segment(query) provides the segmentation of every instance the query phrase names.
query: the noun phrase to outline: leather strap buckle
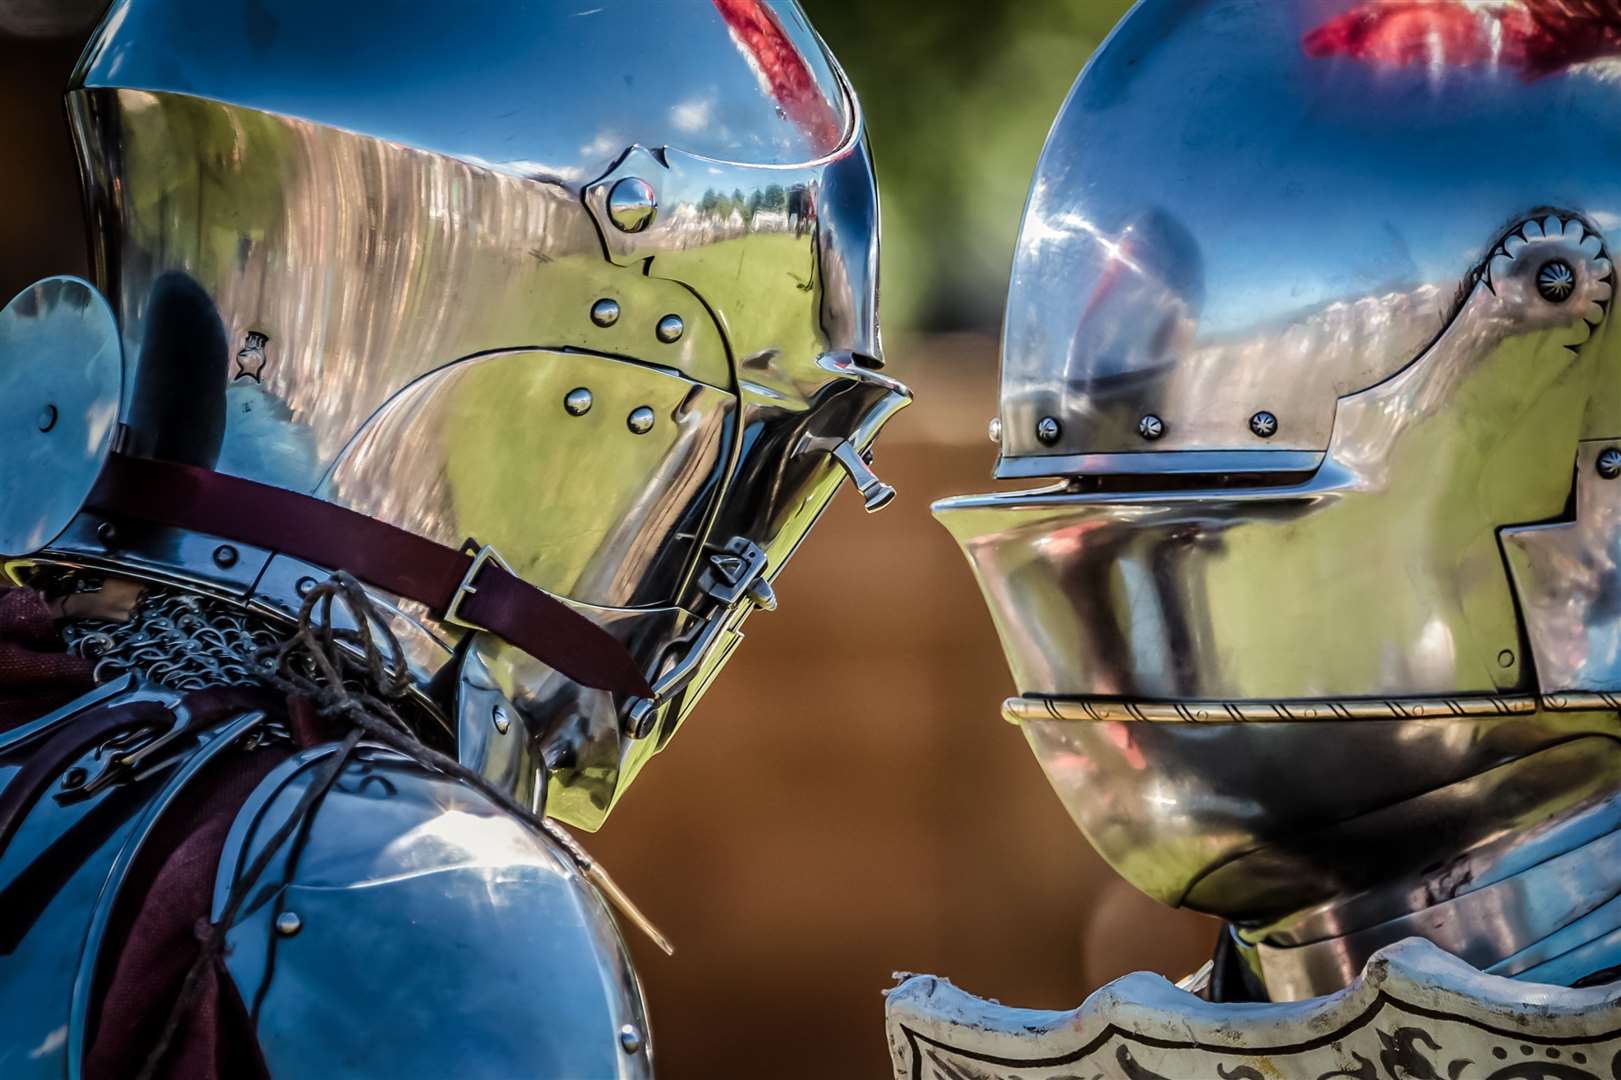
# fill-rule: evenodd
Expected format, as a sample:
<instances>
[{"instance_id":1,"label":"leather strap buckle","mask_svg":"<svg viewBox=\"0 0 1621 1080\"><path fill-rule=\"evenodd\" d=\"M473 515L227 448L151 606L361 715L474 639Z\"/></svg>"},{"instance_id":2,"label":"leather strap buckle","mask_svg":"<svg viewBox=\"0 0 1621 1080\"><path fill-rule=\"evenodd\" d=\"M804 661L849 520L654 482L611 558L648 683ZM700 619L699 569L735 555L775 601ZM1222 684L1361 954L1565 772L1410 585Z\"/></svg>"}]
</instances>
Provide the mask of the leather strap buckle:
<instances>
[{"instance_id":1,"label":"leather strap buckle","mask_svg":"<svg viewBox=\"0 0 1621 1080\"><path fill-rule=\"evenodd\" d=\"M478 590L474 583L487 564L493 563L511 576L517 576L510 566L492 545L484 545L478 547L468 568L441 617L442 621L471 630L489 632L487 628L469 620L461 615L461 608L467 597L475 594ZM471 540L463 547L464 553L476 546L476 541Z\"/></svg>"},{"instance_id":2,"label":"leather strap buckle","mask_svg":"<svg viewBox=\"0 0 1621 1080\"><path fill-rule=\"evenodd\" d=\"M447 623L498 637L583 686L629 697L646 697L652 692L635 656L607 630L543 590L525 582L493 548L471 539L458 550L313 496L189 465L112 453L86 503L87 510L249 543L325 568L346 570L372 587L424 605Z\"/></svg>"}]
</instances>

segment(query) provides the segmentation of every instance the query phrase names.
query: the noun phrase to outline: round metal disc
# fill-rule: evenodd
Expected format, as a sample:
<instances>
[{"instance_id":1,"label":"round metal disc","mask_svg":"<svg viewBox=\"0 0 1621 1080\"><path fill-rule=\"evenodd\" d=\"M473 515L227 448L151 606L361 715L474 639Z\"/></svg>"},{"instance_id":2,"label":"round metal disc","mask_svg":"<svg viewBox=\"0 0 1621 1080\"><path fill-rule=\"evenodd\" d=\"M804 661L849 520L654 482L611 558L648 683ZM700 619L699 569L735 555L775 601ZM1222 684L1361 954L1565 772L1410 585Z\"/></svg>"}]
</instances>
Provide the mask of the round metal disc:
<instances>
[{"instance_id":1,"label":"round metal disc","mask_svg":"<svg viewBox=\"0 0 1621 1080\"><path fill-rule=\"evenodd\" d=\"M122 352L116 321L108 304L92 285L78 278L61 276L44 279L25 289L0 312L0 554L20 557L45 547L67 527L89 494L113 442L121 404Z\"/></svg>"}]
</instances>

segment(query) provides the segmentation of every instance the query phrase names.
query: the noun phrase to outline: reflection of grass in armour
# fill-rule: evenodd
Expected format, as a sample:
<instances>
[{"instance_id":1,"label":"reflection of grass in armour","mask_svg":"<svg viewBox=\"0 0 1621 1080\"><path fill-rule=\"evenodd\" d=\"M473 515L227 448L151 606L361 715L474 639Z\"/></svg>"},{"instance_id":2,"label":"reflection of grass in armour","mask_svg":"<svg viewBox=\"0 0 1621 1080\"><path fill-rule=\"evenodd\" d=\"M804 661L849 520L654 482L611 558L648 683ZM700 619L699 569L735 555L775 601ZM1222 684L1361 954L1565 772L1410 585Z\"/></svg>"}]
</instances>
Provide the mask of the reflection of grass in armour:
<instances>
[{"instance_id":1,"label":"reflection of grass in armour","mask_svg":"<svg viewBox=\"0 0 1621 1080\"><path fill-rule=\"evenodd\" d=\"M622 593L629 581L592 580L589 570L632 509L659 495L649 488L665 453L671 414L688 389L649 367L600 360L582 364L579 381L552 378L543 358L522 365L490 364L486 373L459 381L445 415L446 479L458 540L470 534L502 551L520 574L546 589L590 602L624 603L579 593ZM690 271L699 295L727 298L722 314L730 324L747 325L754 340L796 343L805 364L818 355L816 305L808 302L794 268L804 269L808 238L797 239L790 233L739 237L681 253L683 273ZM626 306L618 326L634 360L658 364L662 347L650 331L661 311L638 311ZM742 379L783 395L782 407L803 406L793 382L773 380L764 366L743 362ZM707 362L700 381L730 375L721 342L700 306L686 319L686 337L709 331L723 365L716 371ZM572 282L557 275L579 312L589 311L593 279L575 262ZM631 407L663 401L650 435L632 438L625 427ZM582 417L569 417L561 407L562 397L578 385L593 390L593 407ZM756 267L772 271L739 281ZM520 468L494 468L497 462L518 463Z\"/></svg>"},{"instance_id":2,"label":"reflection of grass in armour","mask_svg":"<svg viewBox=\"0 0 1621 1080\"><path fill-rule=\"evenodd\" d=\"M444 392L446 506L452 507L458 531L499 549L521 576L550 591L589 603L615 606L672 601L674 569L665 571L664 596L643 596L647 568L657 563L702 482L709 477L719 451L722 393L648 367L602 357L533 353L469 362ZM593 406L582 416L569 416L560 404L571 389L584 386L593 392ZM651 406L656 420L646 435L633 434L626 423L631 410ZM490 468L490 462L512 463L505 468Z\"/></svg>"}]
</instances>

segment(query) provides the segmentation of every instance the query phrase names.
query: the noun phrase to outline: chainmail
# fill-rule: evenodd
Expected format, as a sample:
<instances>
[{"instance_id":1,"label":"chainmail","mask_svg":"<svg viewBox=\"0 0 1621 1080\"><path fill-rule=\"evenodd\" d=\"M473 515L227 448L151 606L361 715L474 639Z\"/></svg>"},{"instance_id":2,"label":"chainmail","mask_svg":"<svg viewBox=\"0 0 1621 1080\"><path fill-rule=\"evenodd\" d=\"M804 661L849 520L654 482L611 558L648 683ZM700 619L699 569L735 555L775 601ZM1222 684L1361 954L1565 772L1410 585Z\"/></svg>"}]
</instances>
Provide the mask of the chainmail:
<instances>
[{"instance_id":1,"label":"chainmail","mask_svg":"<svg viewBox=\"0 0 1621 1080\"><path fill-rule=\"evenodd\" d=\"M93 679L100 683L132 671L158 686L185 692L252 682L263 672L254 654L272 649L288 635L241 608L192 593L154 587L148 590L127 622L92 619L67 621L61 628L69 653L93 661Z\"/></svg>"}]
</instances>

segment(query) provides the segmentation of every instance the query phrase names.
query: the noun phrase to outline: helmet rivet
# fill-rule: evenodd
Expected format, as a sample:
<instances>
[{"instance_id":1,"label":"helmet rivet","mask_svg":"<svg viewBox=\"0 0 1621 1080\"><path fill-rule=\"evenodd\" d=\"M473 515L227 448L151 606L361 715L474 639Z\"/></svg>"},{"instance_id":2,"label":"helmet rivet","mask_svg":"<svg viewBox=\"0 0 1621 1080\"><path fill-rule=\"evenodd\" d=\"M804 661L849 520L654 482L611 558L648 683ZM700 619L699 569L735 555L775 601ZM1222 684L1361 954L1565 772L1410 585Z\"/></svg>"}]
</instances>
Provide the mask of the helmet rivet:
<instances>
[{"instance_id":1,"label":"helmet rivet","mask_svg":"<svg viewBox=\"0 0 1621 1080\"><path fill-rule=\"evenodd\" d=\"M990 441L997 444L1001 443L1002 425L1000 417L994 417L989 421L988 430L988 434Z\"/></svg>"},{"instance_id":2,"label":"helmet rivet","mask_svg":"<svg viewBox=\"0 0 1621 1080\"><path fill-rule=\"evenodd\" d=\"M580 387L569 391L564 400L564 407L567 413L573 416L582 416L589 412L594 402L593 394L588 388Z\"/></svg>"},{"instance_id":3,"label":"helmet rivet","mask_svg":"<svg viewBox=\"0 0 1621 1080\"><path fill-rule=\"evenodd\" d=\"M1576 274L1571 265L1563 259L1554 259L1544 264L1538 272L1536 280L1539 293L1549 303L1562 303L1570 297L1574 291L1576 283Z\"/></svg>"},{"instance_id":4,"label":"helmet rivet","mask_svg":"<svg viewBox=\"0 0 1621 1080\"><path fill-rule=\"evenodd\" d=\"M1621 476L1621 448L1611 446L1605 449L1599 454L1596 464L1597 473L1604 479L1613 480Z\"/></svg>"},{"instance_id":5,"label":"helmet rivet","mask_svg":"<svg viewBox=\"0 0 1621 1080\"><path fill-rule=\"evenodd\" d=\"M1153 414L1145 414L1138 422L1137 429L1140 436L1144 439L1150 441L1155 441L1163 437L1165 433L1165 425L1161 418Z\"/></svg>"},{"instance_id":6,"label":"helmet rivet","mask_svg":"<svg viewBox=\"0 0 1621 1080\"><path fill-rule=\"evenodd\" d=\"M1511 668L1515 662L1515 652L1505 649L1500 652L1497 659L1500 667L1506 669Z\"/></svg>"},{"instance_id":7,"label":"helmet rivet","mask_svg":"<svg viewBox=\"0 0 1621 1080\"><path fill-rule=\"evenodd\" d=\"M1264 439L1272 437L1278 430L1278 421L1274 414L1263 410L1257 412L1250 418L1249 427L1253 434L1258 437Z\"/></svg>"},{"instance_id":8,"label":"helmet rivet","mask_svg":"<svg viewBox=\"0 0 1621 1080\"><path fill-rule=\"evenodd\" d=\"M290 937L299 933L302 928L302 918L296 912L289 910L279 914L274 922L276 932L283 937Z\"/></svg>"},{"instance_id":9,"label":"helmet rivet","mask_svg":"<svg viewBox=\"0 0 1621 1080\"><path fill-rule=\"evenodd\" d=\"M659 320L656 327L656 335L659 341L666 344L672 344L680 340L684 333L684 322L678 315L668 314Z\"/></svg>"},{"instance_id":10,"label":"helmet rivet","mask_svg":"<svg viewBox=\"0 0 1621 1080\"><path fill-rule=\"evenodd\" d=\"M237 549L230 545L220 545L214 549L212 557L216 565L223 569L227 569L234 566L238 560L238 554Z\"/></svg>"},{"instance_id":11,"label":"helmet rivet","mask_svg":"<svg viewBox=\"0 0 1621 1080\"><path fill-rule=\"evenodd\" d=\"M96 528L96 538L105 546L112 547L118 539L118 531L115 525L109 521L104 521Z\"/></svg>"},{"instance_id":12,"label":"helmet rivet","mask_svg":"<svg viewBox=\"0 0 1621 1080\"><path fill-rule=\"evenodd\" d=\"M642 406L632 410L627 419L627 425L632 434L643 435L647 433L653 428L655 421L655 414L651 407Z\"/></svg>"},{"instance_id":13,"label":"helmet rivet","mask_svg":"<svg viewBox=\"0 0 1621 1080\"><path fill-rule=\"evenodd\" d=\"M46 404L38 415L37 422L38 430L43 433L52 430L57 423L58 411L53 404Z\"/></svg>"},{"instance_id":14,"label":"helmet rivet","mask_svg":"<svg viewBox=\"0 0 1621 1080\"><path fill-rule=\"evenodd\" d=\"M295 585L295 590L298 596L302 598L307 596L313 590L317 583L314 577L305 576L298 579Z\"/></svg>"},{"instance_id":15,"label":"helmet rivet","mask_svg":"<svg viewBox=\"0 0 1621 1080\"><path fill-rule=\"evenodd\" d=\"M610 219L621 232L634 234L645 230L654 219L658 206L656 193L648 182L638 177L627 177L618 181L610 191L607 201L607 209Z\"/></svg>"},{"instance_id":16,"label":"helmet rivet","mask_svg":"<svg viewBox=\"0 0 1621 1080\"><path fill-rule=\"evenodd\" d=\"M1044 417L1037 423L1036 432L1038 440L1045 445L1052 445L1059 440L1061 433L1061 425L1054 417Z\"/></svg>"},{"instance_id":17,"label":"helmet rivet","mask_svg":"<svg viewBox=\"0 0 1621 1080\"><path fill-rule=\"evenodd\" d=\"M620 1029L619 1038L620 1045L625 1053L633 1055L641 1050L643 1043L642 1037L638 1028L630 1024L626 1024Z\"/></svg>"},{"instance_id":18,"label":"helmet rivet","mask_svg":"<svg viewBox=\"0 0 1621 1080\"><path fill-rule=\"evenodd\" d=\"M603 298L596 301L591 308L590 315L592 322L599 327L612 327L619 319L621 312L619 303L611 298Z\"/></svg>"},{"instance_id":19,"label":"helmet rivet","mask_svg":"<svg viewBox=\"0 0 1621 1080\"><path fill-rule=\"evenodd\" d=\"M496 705L492 711L492 722L500 734L507 734L510 729L510 717L504 706Z\"/></svg>"}]
</instances>

